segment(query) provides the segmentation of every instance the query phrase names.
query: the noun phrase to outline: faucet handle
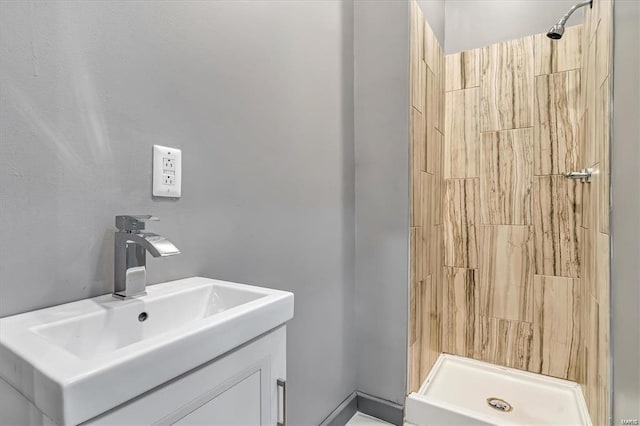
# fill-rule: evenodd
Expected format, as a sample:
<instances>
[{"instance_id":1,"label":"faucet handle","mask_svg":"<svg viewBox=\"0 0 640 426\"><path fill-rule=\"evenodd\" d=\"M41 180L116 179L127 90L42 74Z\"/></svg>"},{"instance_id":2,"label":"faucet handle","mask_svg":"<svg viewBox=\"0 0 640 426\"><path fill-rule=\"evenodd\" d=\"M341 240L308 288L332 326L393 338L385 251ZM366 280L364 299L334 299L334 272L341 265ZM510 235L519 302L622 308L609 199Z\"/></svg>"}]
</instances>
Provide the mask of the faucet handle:
<instances>
[{"instance_id":1,"label":"faucet handle","mask_svg":"<svg viewBox=\"0 0 640 426\"><path fill-rule=\"evenodd\" d=\"M121 231L130 232L132 231L143 230L145 229L145 223L153 221L159 221L159 218L149 215L121 215L116 217L115 223L117 228Z\"/></svg>"}]
</instances>

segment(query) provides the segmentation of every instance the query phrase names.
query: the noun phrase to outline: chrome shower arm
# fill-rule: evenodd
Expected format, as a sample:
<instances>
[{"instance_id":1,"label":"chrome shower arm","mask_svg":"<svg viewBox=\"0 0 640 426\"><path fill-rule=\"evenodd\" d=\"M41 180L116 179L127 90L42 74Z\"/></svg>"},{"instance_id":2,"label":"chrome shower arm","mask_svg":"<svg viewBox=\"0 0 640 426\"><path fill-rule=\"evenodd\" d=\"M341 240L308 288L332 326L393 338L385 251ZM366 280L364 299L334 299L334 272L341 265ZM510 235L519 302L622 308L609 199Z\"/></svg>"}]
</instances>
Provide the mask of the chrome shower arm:
<instances>
[{"instance_id":1,"label":"chrome shower arm","mask_svg":"<svg viewBox=\"0 0 640 426\"><path fill-rule=\"evenodd\" d=\"M564 26L572 14L578 9L588 5L591 7L592 3L592 0L584 0L580 2L571 7L569 11L562 17L558 23L558 25Z\"/></svg>"},{"instance_id":2,"label":"chrome shower arm","mask_svg":"<svg viewBox=\"0 0 640 426\"><path fill-rule=\"evenodd\" d=\"M569 11L555 24L551 27L547 33L547 37L556 40L560 39L563 35L565 30L565 25L567 21L574 12L578 9L587 5L592 6L592 0L584 0L571 7Z\"/></svg>"}]
</instances>

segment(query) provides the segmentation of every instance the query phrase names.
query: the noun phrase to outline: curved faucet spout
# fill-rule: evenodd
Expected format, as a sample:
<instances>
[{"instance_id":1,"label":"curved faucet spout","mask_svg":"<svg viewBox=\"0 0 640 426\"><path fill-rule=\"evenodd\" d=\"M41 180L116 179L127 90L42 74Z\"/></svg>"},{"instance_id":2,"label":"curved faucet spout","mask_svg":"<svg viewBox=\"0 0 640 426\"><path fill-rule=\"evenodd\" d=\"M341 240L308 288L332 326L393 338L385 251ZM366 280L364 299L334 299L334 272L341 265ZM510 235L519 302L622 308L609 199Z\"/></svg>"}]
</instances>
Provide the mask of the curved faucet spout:
<instances>
[{"instance_id":1,"label":"curved faucet spout","mask_svg":"<svg viewBox=\"0 0 640 426\"><path fill-rule=\"evenodd\" d=\"M154 257L165 257L180 254L176 246L164 237L154 233L145 231L145 222L155 221L159 219L149 215L133 216L116 216L116 227L120 230L115 233L114 276L114 291L113 296L120 299L127 299L145 295L146 277L146 253L148 252Z\"/></svg>"},{"instance_id":2,"label":"curved faucet spout","mask_svg":"<svg viewBox=\"0 0 640 426\"><path fill-rule=\"evenodd\" d=\"M163 236L149 232L139 232L137 233L130 233L123 235L125 239L141 246L149 252L154 257L165 257L180 254L179 250L176 246Z\"/></svg>"}]
</instances>

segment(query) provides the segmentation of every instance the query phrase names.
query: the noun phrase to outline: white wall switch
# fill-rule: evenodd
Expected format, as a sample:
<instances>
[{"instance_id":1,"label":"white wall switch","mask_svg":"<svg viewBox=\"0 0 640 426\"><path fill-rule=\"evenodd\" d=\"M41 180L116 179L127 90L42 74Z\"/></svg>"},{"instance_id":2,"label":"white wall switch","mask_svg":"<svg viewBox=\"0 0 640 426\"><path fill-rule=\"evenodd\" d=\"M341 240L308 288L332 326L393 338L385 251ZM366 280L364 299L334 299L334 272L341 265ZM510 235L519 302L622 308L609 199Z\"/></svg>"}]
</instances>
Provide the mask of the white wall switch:
<instances>
[{"instance_id":1,"label":"white wall switch","mask_svg":"<svg viewBox=\"0 0 640 426\"><path fill-rule=\"evenodd\" d=\"M168 197L177 198L181 196L181 151L182 150L158 145L153 145L153 196L162 197Z\"/></svg>"}]
</instances>

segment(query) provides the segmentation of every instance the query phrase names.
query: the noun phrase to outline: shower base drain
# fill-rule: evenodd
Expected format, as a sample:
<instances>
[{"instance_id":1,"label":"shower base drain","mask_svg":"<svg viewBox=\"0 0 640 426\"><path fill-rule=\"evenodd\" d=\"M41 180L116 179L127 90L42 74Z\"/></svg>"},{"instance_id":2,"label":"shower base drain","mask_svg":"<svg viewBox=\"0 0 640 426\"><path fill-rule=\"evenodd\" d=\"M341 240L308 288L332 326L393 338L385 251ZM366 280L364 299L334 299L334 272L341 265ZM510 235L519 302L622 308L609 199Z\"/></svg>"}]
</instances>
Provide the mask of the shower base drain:
<instances>
[{"instance_id":1,"label":"shower base drain","mask_svg":"<svg viewBox=\"0 0 640 426\"><path fill-rule=\"evenodd\" d=\"M500 398L490 397L492 398L487 398L487 403L490 407L499 411L505 412L509 412L513 410L513 408L511 404Z\"/></svg>"}]
</instances>

